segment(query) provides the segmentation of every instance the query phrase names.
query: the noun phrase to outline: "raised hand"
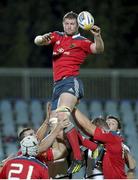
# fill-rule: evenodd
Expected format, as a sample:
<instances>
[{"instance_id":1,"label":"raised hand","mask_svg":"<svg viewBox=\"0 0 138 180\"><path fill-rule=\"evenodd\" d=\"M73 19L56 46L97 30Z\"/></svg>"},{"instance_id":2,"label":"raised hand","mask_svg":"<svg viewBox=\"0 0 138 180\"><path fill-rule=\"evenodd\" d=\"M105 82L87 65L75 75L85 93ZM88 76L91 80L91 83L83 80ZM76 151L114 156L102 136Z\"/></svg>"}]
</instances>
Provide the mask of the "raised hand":
<instances>
[{"instance_id":1,"label":"raised hand","mask_svg":"<svg viewBox=\"0 0 138 180\"><path fill-rule=\"evenodd\" d=\"M96 25L92 26L92 29L90 30L93 35L96 36L100 35L101 31L101 29L97 26Z\"/></svg>"},{"instance_id":2,"label":"raised hand","mask_svg":"<svg viewBox=\"0 0 138 180\"><path fill-rule=\"evenodd\" d=\"M52 37L53 39L52 33L47 33L42 36L43 41L47 41L47 42L51 41Z\"/></svg>"}]
</instances>

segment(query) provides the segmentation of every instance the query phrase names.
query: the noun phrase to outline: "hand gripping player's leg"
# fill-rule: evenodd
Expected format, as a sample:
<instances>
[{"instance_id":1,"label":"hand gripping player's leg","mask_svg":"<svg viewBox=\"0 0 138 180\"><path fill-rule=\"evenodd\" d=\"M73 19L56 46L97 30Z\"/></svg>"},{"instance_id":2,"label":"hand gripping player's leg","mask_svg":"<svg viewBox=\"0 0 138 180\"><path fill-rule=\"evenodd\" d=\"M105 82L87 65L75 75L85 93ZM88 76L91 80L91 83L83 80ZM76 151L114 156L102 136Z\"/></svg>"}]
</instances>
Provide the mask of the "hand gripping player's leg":
<instances>
[{"instance_id":1,"label":"hand gripping player's leg","mask_svg":"<svg viewBox=\"0 0 138 180\"><path fill-rule=\"evenodd\" d=\"M73 124L71 122L71 125L67 128L65 130L66 135L69 142L72 148L73 153L73 157L74 159L71 165L68 170L68 174L74 173L78 172L81 168L83 163L82 162L82 156L80 148L79 143L77 132ZM57 108L56 111L58 115L58 119L60 120L62 118L66 118L64 117L70 118L71 116L71 111L69 107L63 106L61 106Z\"/></svg>"}]
</instances>

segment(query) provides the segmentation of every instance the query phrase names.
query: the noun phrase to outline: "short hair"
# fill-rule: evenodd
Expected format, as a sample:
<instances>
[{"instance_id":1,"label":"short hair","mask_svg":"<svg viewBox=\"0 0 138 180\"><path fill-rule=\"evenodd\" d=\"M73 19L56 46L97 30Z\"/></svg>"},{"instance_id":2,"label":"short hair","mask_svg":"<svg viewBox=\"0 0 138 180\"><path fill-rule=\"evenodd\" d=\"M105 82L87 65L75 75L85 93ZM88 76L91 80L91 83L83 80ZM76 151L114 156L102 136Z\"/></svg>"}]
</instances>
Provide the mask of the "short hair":
<instances>
[{"instance_id":1,"label":"short hair","mask_svg":"<svg viewBox=\"0 0 138 180\"><path fill-rule=\"evenodd\" d=\"M96 117L98 118L94 118L92 121L92 123L98 127L103 128L103 127L109 129L109 127L104 118L100 117Z\"/></svg>"},{"instance_id":2,"label":"short hair","mask_svg":"<svg viewBox=\"0 0 138 180\"><path fill-rule=\"evenodd\" d=\"M21 140L25 137L24 133L29 130L31 130L33 129L29 127L25 127L27 128L23 128L19 133L18 136L18 140L21 141L23 141Z\"/></svg>"},{"instance_id":3,"label":"short hair","mask_svg":"<svg viewBox=\"0 0 138 180\"><path fill-rule=\"evenodd\" d=\"M78 14L74 13L76 12L71 11L67 13L66 13L63 18L63 22L66 18L71 19L76 19L77 21Z\"/></svg>"},{"instance_id":4,"label":"short hair","mask_svg":"<svg viewBox=\"0 0 138 180\"><path fill-rule=\"evenodd\" d=\"M121 127L121 122L119 118L113 115L109 115L106 117L106 121L108 119L113 119L117 121L118 125L118 129L121 129L122 125Z\"/></svg>"}]
</instances>

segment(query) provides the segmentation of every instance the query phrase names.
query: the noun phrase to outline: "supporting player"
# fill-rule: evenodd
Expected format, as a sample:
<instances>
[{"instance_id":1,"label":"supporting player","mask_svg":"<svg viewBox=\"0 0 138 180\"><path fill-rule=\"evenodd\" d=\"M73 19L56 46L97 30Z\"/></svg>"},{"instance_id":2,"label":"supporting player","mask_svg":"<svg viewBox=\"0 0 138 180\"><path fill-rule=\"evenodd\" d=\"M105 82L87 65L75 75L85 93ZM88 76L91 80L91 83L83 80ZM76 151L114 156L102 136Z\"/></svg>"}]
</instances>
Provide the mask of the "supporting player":
<instances>
[{"instance_id":1,"label":"supporting player","mask_svg":"<svg viewBox=\"0 0 138 180\"><path fill-rule=\"evenodd\" d=\"M100 118L99 119L99 124L101 124L101 126L99 127L95 126L94 124L90 122L90 120L77 109L76 109L74 113L75 117L78 122L87 132L93 136L93 140L98 141L100 141L104 146L106 153L105 152L103 156L102 167L102 171L105 179L126 179L127 177L125 171L125 162L122 144L123 143L123 139L121 136L114 132L110 131L108 124L106 123L104 119ZM110 168L110 172L109 170Z\"/></svg>"},{"instance_id":2,"label":"supporting player","mask_svg":"<svg viewBox=\"0 0 138 180\"><path fill-rule=\"evenodd\" d=\"M127 173L127 178L130 179L135 179L136 177L135 171L136 167L136 162L134 158L131 153L130 149L129 148L127 145L123 144L124 152L124 156L126 164L128 168ZM112 115L108 115L106 118L106 121L110 129L111 130L116 132L121 135L121 131L122 127L121 122L119 118Z\"/></svg>"},{"instance_id":3,"label":"supporting player","mask_svg":"<svg viewBox=\"0 0 138 180\"><path fill-rule=\"evenodd\" d=\"M19 156L12 159L6 162L0 173L0 179L49 179L48 169L46 165L41 162L37 159L35 157L37 156L38 152L38 139L33 136L27 136L20 142L21 146L21 148L22 156Z\"/></svg>"}]
</instances>

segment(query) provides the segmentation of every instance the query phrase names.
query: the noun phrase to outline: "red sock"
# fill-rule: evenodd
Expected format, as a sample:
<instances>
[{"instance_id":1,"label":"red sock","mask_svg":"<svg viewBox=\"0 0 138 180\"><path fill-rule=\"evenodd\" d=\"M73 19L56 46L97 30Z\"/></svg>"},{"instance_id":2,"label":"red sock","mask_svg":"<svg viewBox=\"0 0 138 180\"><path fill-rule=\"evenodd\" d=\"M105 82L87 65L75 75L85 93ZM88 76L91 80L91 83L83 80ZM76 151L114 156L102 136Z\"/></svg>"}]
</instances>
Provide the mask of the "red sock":
<instances>
[{"instance_id":1,"label":"red sock","mask_svg":"<svg viewBox=\"0 0 138 180\"><path fill-rule=\"evenodd\" d=\"M81 150L80 149L78 137L77 132L75 128L72 128L71 130L66 133L66 135L68 139L73 151L73 155L75 160L82 160Z\"/></svg>"}]
</instances>

